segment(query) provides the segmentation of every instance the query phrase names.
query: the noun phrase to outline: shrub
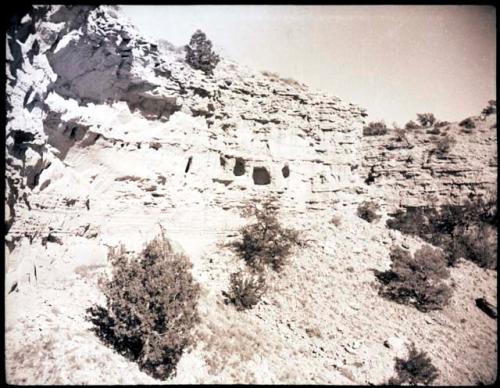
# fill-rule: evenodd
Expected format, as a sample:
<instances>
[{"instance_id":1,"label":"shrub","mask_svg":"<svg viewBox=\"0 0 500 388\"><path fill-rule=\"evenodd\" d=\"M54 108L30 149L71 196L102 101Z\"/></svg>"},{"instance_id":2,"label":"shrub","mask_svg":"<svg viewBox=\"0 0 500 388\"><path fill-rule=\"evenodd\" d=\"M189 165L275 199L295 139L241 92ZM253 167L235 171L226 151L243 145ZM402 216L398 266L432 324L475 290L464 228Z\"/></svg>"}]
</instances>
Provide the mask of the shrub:
<instances>
[{"instance_id":1,"label":"shrub","mask_svg":"<svg viewBox=\"0 0 500 388\"><path fill-rule=\"evenodd\" d=\"M424 127L429 127L433 125L436 121L434 114L430 113L424 113L422 114L417 114L417 121Z\"/></svg>"},{"instance_id":2,"label":"shrub","mask_svg":"<svg viewBox=\"0 0 500 388\"><path fill-rule=\"evenodd\" d=\"M342 221L342 218L338 215L333 215L330 221L330 223L331 223L337 227L341 225Z\"/></svg>"},{"instance_id":3,"label":"shrub","mask_svg":"<svg viewBox=\"0 0 500 388\"><path fill-rule=\"evenodd\" d=\"M372 202L365 201L359 205L357 211L357 215L361 218L371 223L381 218L382 217L375 212L378 210L378 206L376 203Z\"/></svg>"},{"instance_id":4,"label":"shrub","mask_svg":"<svg viewBox=\"0 0 500 388\"><path fill-rule=\"evenodd\" d=\"M476 127L474 122L470 117L463 120L459 123L459 126L463 127L467 129L472 129Z\"/></svg>"},{"instance_id":5,"label":"shrub","mask_svg":"<svg viewBox=\"0 0 500 388\"><path fill-rule=\"evenodd\" d=\"M438 140L436 144L435 152L436 152L438 156L443 156L447 154L451 149L456 142L456 141L453 137L446 135Z\"/></svg>"},{"instance_id":6,"label":"shrub","mask_svg":"<svg viewBox=\"0 0 500 388\"><path fill-rule=\"evenodd\" d=\"M425 236L429 233L433 233L430 227L430 222L429 218L438 213L433 209L428 209L421 207L411 207L404 211L400 210L393 214L391 214L391 218L387 220L387 226L392 229L398 230L405 234Z\"/></svg>"},{"instance_id":7,"label":"shrub","mask_svg":"<svg viewBox=\"0 0 500 388\"><path fill-rule=\"evenodd\" d=\"M225 294L228 298L227 301L235 305L238 311L250 309L259 302L265 290L265 280L262 274L254 275L256 274L248 274L242 271L231 274L230 279L230 288L229 293Z\"/></svg>"},{"instance_id":8,"label":"shrub","mask_svg":"<svg viewBox=\"0 0 500 388\"><path fill-rule=\"evenodd\" d=\"M427 130L426 132L427 134L438 135L441 133L439 127L434 127L432 128Z\"/></svg>"},{"instance_id":9,"label":"shrub","mask_svg":"<svg viewBox=\"0 0 500 388\"><path fill-rule=\"evenodd\" d=\"M221 59L219 57L212 49L212 43L201 30L197 30L192 36L189 45L186 46L186 61L192 68L202 70L205 74L209 75L213 74L213 71Z\"/></svg>"},{"instance_id":10,"label":"shrub","mask_svg":"<svg viewBox=\"0 0 500 388\"><path fill-rule=\"evenodd\" d=\"M406 136L406 132L404 129L398 128L396 128L394 129L395 141L400 142L404 142L408 143L408 141Z\"/></svg>"},{"instance_id":11,"label":"shrub","mask_svg":"<svg viewBox=\"0 0 500 388\"><path fill-rule=\"evenodd\" d=\"M427 356L426 352L419 352L412 342L410 349L408 359L396 358L395 369L397 376L389 380L389 385L401 385L407 383L411 385L416 385L421 384L428 385L434 381L439 375L438 369L432 364L431 359Z\"/></svg>"},{"instance_id":12,"label":"shrub","mask_svg":"<svg viewBox=\"0 0 500 388\"><path fill-rule=\"evenodd\" d=\"M281 81L286 84L289 85L297 87L303 86L300 83L292 78L281 78Z\"/></svg>"},{"instance_id":13,"label":"shrub","mask_svg":"<svg viewBox=\"0 0 500 388\"><path fill-rule=\"evenodd\" d=\"M411 120L405 124L405 129L419 129L421 128L418 124Z\"/></svg>"},{"instance_id":14,"label":"shrub","mask_svg":"<svg viewBox=\"0 0 500 388\"><path fill-rule=\"evenodd\" d=\"M277 79L279 78L279 74L275 73L276 72L265 71L261 71L261 73L265 76L270 78Z\"/></svg>"},{"instance_id":15,"label":"shrub","mask_svg":"<svg viewBox=\"0 0 500 388\"><path fill-rule=\"evenodd\" d=\"M450 249L453 254L453 260L452 265L459 258L466 258L474 262L481 267L485 268L496 269L497 263L497 232L494 226L486 224L480 224L469 228L462 226L456 228L453 234L455 238L450 241L451 248Z\"/></svg>"},{"instance_id":16,"label":"shrub","mask_svg":"<svg viewBox=\"0 0 500 388\"><path fill-rule=\"evenodd\" d=\"M366 136L377 136L386 134L388 131L388 129L386 125L383 121L378 121L380 122L372 122L363 128L363 135Z\"/></svg>"},{"instance_id":17,"label":"shrub","mask_svg":"<svg viewBox=\"0 0 500 388\"><path fill-rule=\"evenodd\" d=\"M400 211L394 214L386 223L389 228L399 230L403 233L418 236L428 243L443 249L447 256L449 265L454 265L460 257L470 260L482 267L496 269L497 247L497 230L498 224L497 215L496 198L492 196L485 199L480 197L466 201L460 205L445 205L438 208L408 208L404 211Z\"/></svg>"},{"instance_id":18,"label":"shrub","mask_svg":"<svg viewBox=\"0 0 500 388\"><path fill-rule=\"evenodd\" d=\"M488 107L484 108L482 112L483 115L487 116L492 114L496 114L496 100L490 100L488 103Z\"/></svg>"},{"instance_id":19,"label":"shrub","mask_svg":"<svg viewBox=\"0 0 500 388\"><path fill-rule=\"evenodd\" d=\"M446 126L450 124L448 121L437 121L434 125L435 128L441 128Z\"/></svg>"},{"instance_id":20,"label":"shrub","mask_svg":"<svg viewBox=\"0 0 500 388\"><path fill-rule=\"evenodd\" d=\"M259 271L263 270L266 265L277 271L281 271L292 251L294 245L300 244L298 232L292 229L284 228L277 219L276 210L272 208L270 204L264 204L263 210L253 207L253 211L257 220L255 223L245 226L240 229L241 239L233 245L240 257L253 269Z\"/></svg>"},{"instance_id":21,"label":"shrub","mask_svg":"<svg viewBox=\"0 0 500 388\"><path fill-rule=\"evenodd\" d=\"M89 308L87 319L94 323L94 331L104 343L113 347L123 355L137 362L142 369L156 378L165 379L175 372L175 368L184 350L191 345L193 340L190 331L199 320L196 308L199 291L199 284L195 283L190 272L192 266L186 256L174 253L168 241L162 234L149 242L140 254L133 256L126 254L123 246L110 250L109 256L112 266L112 274L109 279L101 278L101 286L106 299L106 307L96 306Z\"/></svg>"},{"instance_id":22,"label":"shrub","mask_svg":"<svg viewBox=\"0 0 500 388\"><path fill-rule=\"evenodd\" d=\"M383 272L377 272L376 276L381 283L380 295L401 304L410 304L415 306L419 310L425 312L431 310L440 309L447 304L451 296L451 290L442 280L450 276L447 267L447 260L440 250L425 245L415 253L414 257L408 252L399 247L393 247L390 254L392 262L390 270Z\"/></svg>"}]
</instances>

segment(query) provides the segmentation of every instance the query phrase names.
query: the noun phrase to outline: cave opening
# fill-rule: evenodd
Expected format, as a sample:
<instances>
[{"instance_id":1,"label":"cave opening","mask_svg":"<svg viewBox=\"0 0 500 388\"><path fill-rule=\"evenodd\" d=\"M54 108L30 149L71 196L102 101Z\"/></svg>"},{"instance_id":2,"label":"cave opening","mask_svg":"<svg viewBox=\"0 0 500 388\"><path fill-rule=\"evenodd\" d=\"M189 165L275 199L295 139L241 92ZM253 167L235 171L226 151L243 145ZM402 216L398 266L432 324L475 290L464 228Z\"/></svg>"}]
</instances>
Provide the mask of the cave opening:
<instances>
[{"instance_id":1,"label":"cave opening","mask_svg":"<svg viewBox=\"0 0 500 388\"><path fill-rule=\"evenodd\" d=\"M254 167L252 177L255 185L266 185L270 184L271 179L270 175L268 171L265 167Z\"/></svg>"},{"instance_id":2,"label":"cave opening","mask_svg":"<svg viewBox=\"0 0 500 388\"><path fill-rule=\"evenodd\" d=\"M245 160L242 158L236 158L235 165L234 164L233 174L236 176L240 176L244 175L245 171Z\"/></svg>"},{"instance_id":3,"label":"cave opening","mask_svg":"<svg viewBox=\"0 0 500 388\"><path fill-rule=\"evenodd\" d=\"M288 178L290 174L289 166L287 165L285 165L282 169L282 174L284 178Z\"/></svg>"}]
</instances>

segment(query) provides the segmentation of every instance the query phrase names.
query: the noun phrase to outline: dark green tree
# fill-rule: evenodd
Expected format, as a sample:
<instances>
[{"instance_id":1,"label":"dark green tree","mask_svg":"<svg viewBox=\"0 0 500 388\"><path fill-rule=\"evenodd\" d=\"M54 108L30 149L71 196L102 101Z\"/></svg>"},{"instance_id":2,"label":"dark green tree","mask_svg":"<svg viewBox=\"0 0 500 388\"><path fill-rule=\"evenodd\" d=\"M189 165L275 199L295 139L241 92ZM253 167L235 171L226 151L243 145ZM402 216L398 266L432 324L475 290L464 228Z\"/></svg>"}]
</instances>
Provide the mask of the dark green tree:
<instances>
[{"instance_id":1,"label":"dark green tree","mask_svg":"<svg viewBox=\"0 0 500 388\"><path fill-rule=\"evenodd\" d=\"M212 43L201 30L197 30L192 36L189 45L186 46L186 62L194 69L202 70L205 74L209 75L213 74L213 71L221 59L219 57L212 49Z\"/></svg>"},{"instance_id":2,"label":"dark green tree","mask_svg":"<svg viewBox=\"0 0 500 388\"><path fill-rule=\"evenodd\" d=\"M430 113L423 113L421 114L417 114L417 121L424 127L429 127L433 125L436 121L434 114Z\"/></svg>"}]
</instances>

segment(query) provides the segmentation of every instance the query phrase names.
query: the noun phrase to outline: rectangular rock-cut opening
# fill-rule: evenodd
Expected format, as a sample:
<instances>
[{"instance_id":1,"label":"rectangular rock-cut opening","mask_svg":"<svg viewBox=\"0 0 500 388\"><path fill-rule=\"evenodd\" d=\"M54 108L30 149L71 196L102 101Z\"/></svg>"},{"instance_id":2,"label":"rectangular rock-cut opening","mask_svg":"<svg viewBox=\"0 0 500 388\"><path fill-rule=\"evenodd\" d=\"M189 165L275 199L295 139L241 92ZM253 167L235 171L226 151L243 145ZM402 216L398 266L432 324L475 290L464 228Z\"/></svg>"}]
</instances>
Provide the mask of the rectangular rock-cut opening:
<instances>
[{"instance_id":1,"label":"rectangular rock-cut opening","mask_svg":"<svg viewBox=\"0 0 500 388\"><path fill-rule=\"evenodd\" d=\"M265 185L270 184L271 178L269 173L265 167L254 167L252 177L255 185Z\"/></svg>"},{"instance_id":2,"label":"rectangular rock-cut opening","mask_svg":"<svg viewBox=\"0 0 500 388\"><path fill-rule=\"evenodd\" d=\"M236 158L235 164L234 166L233 173L235 176L239 176L244 175L245 171L245 160L241 158Z\"/></svg>"}]
</instances>

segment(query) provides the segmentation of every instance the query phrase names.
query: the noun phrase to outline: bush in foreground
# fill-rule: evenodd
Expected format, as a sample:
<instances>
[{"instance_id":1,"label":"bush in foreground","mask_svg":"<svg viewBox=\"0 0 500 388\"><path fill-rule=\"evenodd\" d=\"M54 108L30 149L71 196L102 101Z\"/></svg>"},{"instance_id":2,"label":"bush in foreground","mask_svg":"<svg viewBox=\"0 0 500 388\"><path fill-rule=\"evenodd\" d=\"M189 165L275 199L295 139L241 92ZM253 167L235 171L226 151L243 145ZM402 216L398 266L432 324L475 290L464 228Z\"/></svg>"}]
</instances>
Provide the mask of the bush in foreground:
<instances>
[{"instance_id":1,"label":"bush in foreground","mask_svg":"<svg viewBox=\"0 0 500 388\"><path fill-rule=\"evenodd\" d=\"M174 253L168 241L162 233L146 245L140 254L133 256L126 253L122 246L111 250L108 257L112 265L112 273L110 278L103 278L101 282L102 290L106 298L106 307L95 306L88 309L88 318L95 326L93 330L103 342L113 347L124 356L138 363L141 369L158 379L165 379L175 372L175 368L184 350L192 344L191 330L199 320L196 308L199 292L199 285L194 281L190 271L192 265L186 256Z\"/></svg>"},{"instance_id":2,"label":"bush in foreground","mask_svg":"<svg viewBox=\"0 0 500 388\"><path fill-rule=\"evenodd\" d=\"M266 266L277 272L282 270L292 252L293 247L300 243L298 232L292 229L284 228L277 219L276 211L269 204L265 204L263 209L252 208L256 218L256 222L245 226L240 229L241 239L234 243L233 246L238 254L246 263L250 267L256 271L262 271Z\"/></svg>"},{"instance_id":3,"label":"bush in foreground","mask_svg":"<svg viewBox=\"0 0 500 388\"><path fill-rule=\"evenodd\" d=\"M452 265L458 258L462 257L474 262L482 268L497 269L497 231L494 226L487 224L482 224L473 226L468 228L464 226L457 227L454 232L454 238L450 242L453 261Z\"/></svg>"},{"instance_id":4,"label":"bush in foreground","mask_svg":"<svg viewBox=\"0 0 500 388\"><path fill-rule=\"evenodd\" d=\"M439 375L438 369L433 365L431 359L427 356L426 352L419 352L413 343L410 348L408 359L396 358L395 369L397 376L390 379L389 382L390 385L400 385L404 384L417 385L421 384L428 385L432 383Z\"/></svg>"},{"instance_id":5,"label":"bush in foreground","mask_svg":"<svg viewBox=\"0 0 500 388\"><path fill-rule=\"evenodd\" d=\"M400 211L394 214L386 223L389 228L398 230L403 233L418 236L427 242L444 250L450 265L454 265L458 259L462 257L472 261L481 267L493 269L497 269L497 232L498 222L497 218L496 195L485 198L480 197L466 201L460 205L444 205L436 208L428 207L407 208L406 211Z\"/></svg>"},{"instance_id":6,"label":"bush in foreground","mask_svg":"<svg viewBox=\"0 0 500 388\"><path fill-rule=\"evenodd\" d=\"M412 256L410 252L406 251L399 247L393 247L390 254L392 262L390 270L383 272L377 272L376 276L381 283L380 295L401 304L409 304L414 305L420 311L425 312L432 310L440 309L447 304L451 296L451 288L442 281L450 276L447 267L447 260L440 250L431 247L426 245L420 249Z\"/></svg>"}]
</instances>

